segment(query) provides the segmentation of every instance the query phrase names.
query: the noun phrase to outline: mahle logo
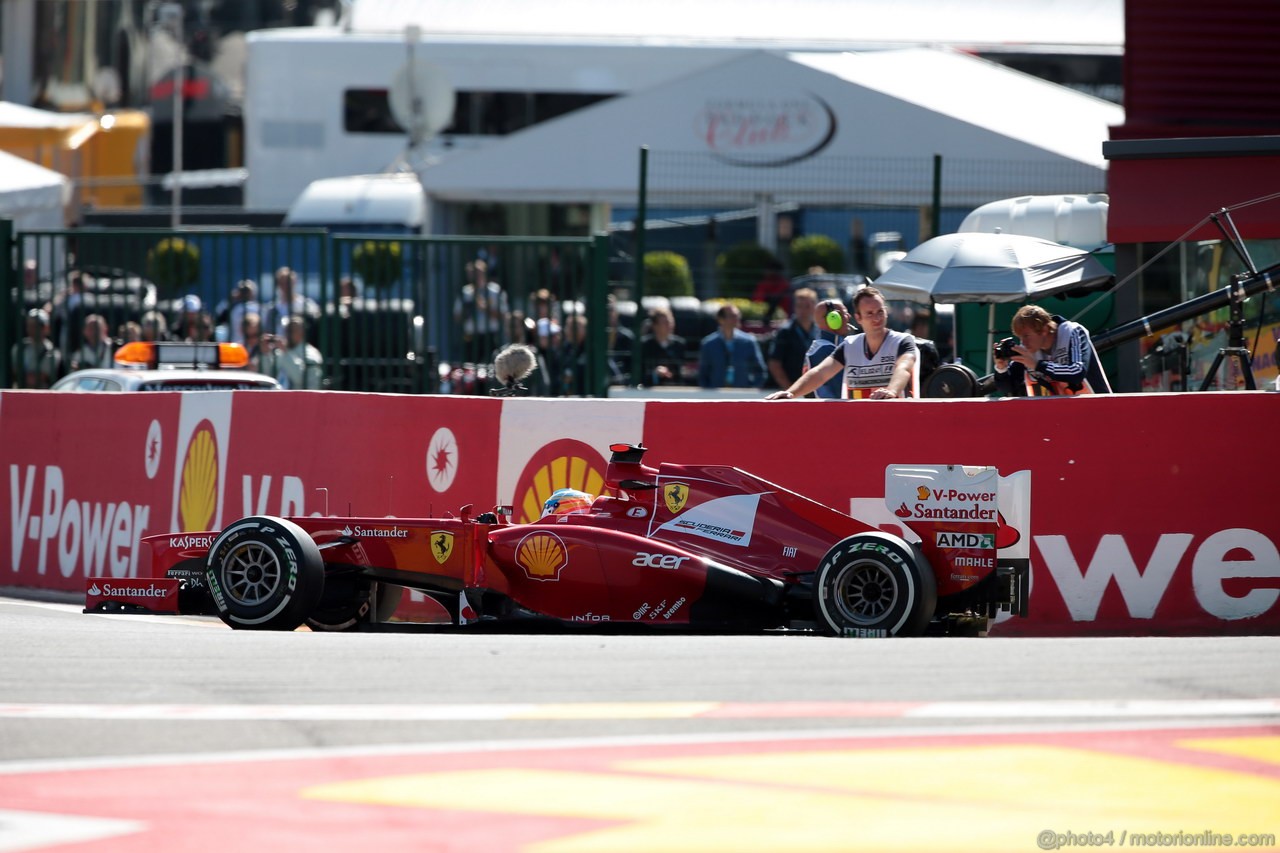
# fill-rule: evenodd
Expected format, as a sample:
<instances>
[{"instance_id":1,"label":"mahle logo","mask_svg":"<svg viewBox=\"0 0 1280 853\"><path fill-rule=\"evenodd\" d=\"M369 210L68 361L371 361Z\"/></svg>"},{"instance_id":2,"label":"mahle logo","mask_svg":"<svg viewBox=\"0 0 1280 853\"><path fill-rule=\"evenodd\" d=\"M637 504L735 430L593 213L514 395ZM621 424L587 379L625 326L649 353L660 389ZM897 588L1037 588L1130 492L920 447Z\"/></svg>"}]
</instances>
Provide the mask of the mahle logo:
<instances>
[{"instance_id":1,"label":"mahle logo","mask_svg":"<svg viewBox=\"0 0 1280 853\"><path fill-rule=\"evenodd\" d=\"M218 447L212 423L206 419L200 422L193 432L182 465L179 507L181 527L183 531L205 531L210 529L217 505L219 490L219 468Z\"/></svg>"},{"instance_id":2,"label":"mahle logo","mask_svg":"<svg viewBox=\"0 0 1280 853\"><path fill-rule=\"evenodd\" d=\"M995 534L951 531L937 531L936 536L936 546L942 548L954 548L991 550L995 548Z\"/></svg>"}]
</instances>

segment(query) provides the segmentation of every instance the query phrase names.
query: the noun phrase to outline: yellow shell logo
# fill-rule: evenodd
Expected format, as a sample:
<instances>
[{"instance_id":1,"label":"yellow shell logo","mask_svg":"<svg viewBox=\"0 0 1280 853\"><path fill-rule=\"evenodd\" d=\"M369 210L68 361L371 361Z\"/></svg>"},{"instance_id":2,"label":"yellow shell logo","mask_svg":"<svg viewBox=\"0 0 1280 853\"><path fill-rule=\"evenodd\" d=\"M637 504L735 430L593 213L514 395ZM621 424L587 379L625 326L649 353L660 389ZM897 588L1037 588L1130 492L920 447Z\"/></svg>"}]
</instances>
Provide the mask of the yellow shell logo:
<instances>
[{"instance_id":1,"label":"yellow shell logo","mask_svg":"<svg viewBox=\"0 0 1280 853\"><path fill-rule=\"evenodd\" d=\"M433 531L431 535L431 551L437 563L443 565L449 558L452 552L454 543L454 536L451 532L443 531Z\"/></svg>"},{"instance_id":2,"label":"yellow shell logo","mask_svg":"<svg viewBox=\"0 0 1280 853\"><path fill-rule=\"evenodd\" d=\"M567 549L563 542L555 534L538 532L525 537L516 548L516 562L523 568L531 580L558 580L560 571L567 565Z\"/></svg>"},{"instance_id":3,"label":"yellow shell logo","mask_svg":"<svg viewBox=\"0 0 1280 853\"><path fill-rule=\"evenodd\" d=\"M597 496L605 489L604 473L607 465L600 454L587 444L574 439L558 439L541 448L527 463L517 483L515 494L514 515L517 523L532 523L541 517L543 504L552 493L561 488L573 488Z\"/></svg>"},{"instance_id":4,"label":"yellow shell logo","mask_svg":"<svg viewBox=\"0 0 1280 853\"><path fill-rule=\"evenodd\" d=\"M218 448L212 425L207 420L201 422L194 431L183 461L179 501L179 513L182 531L204 531L210 529L216 509L218 497L218 475L219 471Z\"/></svg>"},{"instance_id":5,"label":"yellow shell logo","mask_svg":"<svg viewBox=\"0 0 1280 853\"><path fill-rule=\"evenodd\" d=\"M663 485L663 495L666 508L673 514L679 513L684 507L689 495L689 486L685 483L674 482Z\"/></svg>"}]
</instances>

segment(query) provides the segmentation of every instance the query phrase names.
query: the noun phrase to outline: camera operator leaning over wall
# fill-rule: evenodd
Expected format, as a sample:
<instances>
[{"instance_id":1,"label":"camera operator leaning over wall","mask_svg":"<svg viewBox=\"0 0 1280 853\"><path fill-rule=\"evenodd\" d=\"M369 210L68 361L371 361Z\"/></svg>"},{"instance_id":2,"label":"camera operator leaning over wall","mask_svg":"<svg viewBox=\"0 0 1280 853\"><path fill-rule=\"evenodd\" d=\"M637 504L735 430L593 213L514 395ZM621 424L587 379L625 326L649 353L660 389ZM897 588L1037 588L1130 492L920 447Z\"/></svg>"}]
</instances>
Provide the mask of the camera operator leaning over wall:
<instances>
[{"instance_id":1,"label":"camera operator leaning over wall","mask_svg":"<svg viewBox=\"0 0 1280 853\"><path fill-rule=\"evenodd\" d=\"M918 357L918 351L913 335L889 329L886 301L877 289L869 286L859 290L854 299L854 317L864 332L844 338L828 356L813 369L806 372L787 389L768 395L766 400L780 400L803 397L842 371L851 399L899 399L909 395L913 371Z\"/></svg>"},{"instance_id":2,"label":"camera operator leaning over wall","mask_svg":"<svg viewBox=\"0 0 1280 853\"><path fill-rule=\"evenodd\" d=\"M1057 315L1051 315L1039 306L1027 305L1017 310L1010 327L1021 343L1007 337L995 345L993 353L996 387L1004 394L1010 396L1046 396L1112 392L1087 330L1080 324Z\"/></svg>"}]
</instances>

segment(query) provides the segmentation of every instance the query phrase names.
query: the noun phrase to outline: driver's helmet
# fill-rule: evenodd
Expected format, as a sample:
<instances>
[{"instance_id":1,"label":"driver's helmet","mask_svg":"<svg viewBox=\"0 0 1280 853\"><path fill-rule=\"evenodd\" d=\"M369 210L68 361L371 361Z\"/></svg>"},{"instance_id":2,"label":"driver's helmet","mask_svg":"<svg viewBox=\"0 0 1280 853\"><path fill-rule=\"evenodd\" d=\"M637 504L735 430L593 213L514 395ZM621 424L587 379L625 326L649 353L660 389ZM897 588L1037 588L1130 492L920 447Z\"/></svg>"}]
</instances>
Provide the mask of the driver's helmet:
<instances>
[{"instance_id":1,"label":"driver's helmet","mask_svg":"<svg viewBox=\"0 0 1280 853\"><path fill-rule=\"evenodd\" d=\"M569 488L563 488L552 493L543 505L542 516L580 514L588 513L595 497L585 492Z\"/></svg>"}]
</instances>

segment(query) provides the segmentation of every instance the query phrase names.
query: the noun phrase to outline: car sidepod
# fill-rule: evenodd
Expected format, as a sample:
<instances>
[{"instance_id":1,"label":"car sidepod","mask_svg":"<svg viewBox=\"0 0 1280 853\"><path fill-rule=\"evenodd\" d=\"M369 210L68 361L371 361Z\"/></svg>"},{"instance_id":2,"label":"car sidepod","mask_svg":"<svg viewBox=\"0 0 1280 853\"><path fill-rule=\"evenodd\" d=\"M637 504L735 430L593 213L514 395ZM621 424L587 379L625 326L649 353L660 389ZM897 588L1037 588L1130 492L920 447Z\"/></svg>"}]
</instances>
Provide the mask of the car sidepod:
<instances>
[{"instance_id":1,"label":"car sidepod","mask_svg":"<svg viewBox=\"0 0 1280 853\"><path fill-rule=\"evenodd\" d=\"M601 623L712 628L767 627L780 624L784 584L772 579L755 577L667 543L620 531L571 523L550 523L495 530L491 540L485 586L527 611L571 623Z\"/></svg>"}]
</instances>

